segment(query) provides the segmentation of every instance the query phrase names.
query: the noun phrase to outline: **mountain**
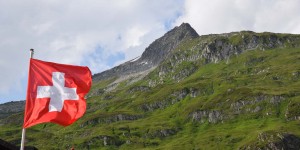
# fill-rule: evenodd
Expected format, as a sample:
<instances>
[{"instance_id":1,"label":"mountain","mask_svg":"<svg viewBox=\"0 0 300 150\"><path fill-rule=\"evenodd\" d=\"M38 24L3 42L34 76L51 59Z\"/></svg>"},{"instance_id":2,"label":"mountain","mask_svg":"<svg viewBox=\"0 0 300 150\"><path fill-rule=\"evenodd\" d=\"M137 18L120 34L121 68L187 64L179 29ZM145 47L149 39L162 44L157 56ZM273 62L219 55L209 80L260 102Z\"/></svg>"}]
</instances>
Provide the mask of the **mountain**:
<instances>
[{"instance_id":1,"label":"mountain","mask_svg":"<svg viewBox=\"0 0 300 150\"><path fill-rule=\"evenodd\" d=\"M300 149L300 35L264 32L260 33L249 31L244 31L219 34L203 35L199 36L189 24L184 23L165 34L147 47L141 57L135 59L93 76L93 85L91 91L88 95L86 114L72 126L64 127L48 123L35 126L27 130L27 144L42 149L68 149L73 146L77 149ZM0 137L18 145L21 137L22 113L16 113L0 120Z\"/></svg>"},{"instance_id":2,"label":"mountain","mask_svg":"<svg viewBox=\"0 0 300 150\"><path fill-rule=\"evenodd\" d=\"M0 119L4 118L13 114L18 113L24 111L24 109L25 101L10 101L12 102L3 103L5 104L0 104Z\"/></svg>"},{"instance_id":3,"label":"mountain","mask_svg":"<svg viewBox=\"0 0 300 150\"><path fill-rule=\"evenodd\" d=\"M183 23L180 27L176 27L172 30L168 32L163 36L152 43L146 49L140 58L136 58L136 60L132 60L106 71L94 75L93 77L93 81L95 82L113 77L120 77L118 78L129 76L139 76L152 69L157 67L171 52L173 50L180 44L184 41L186 40L193 39L199 37L199 36L195 30L188 24L187 23Z\"/></svg>"}]
</instances>

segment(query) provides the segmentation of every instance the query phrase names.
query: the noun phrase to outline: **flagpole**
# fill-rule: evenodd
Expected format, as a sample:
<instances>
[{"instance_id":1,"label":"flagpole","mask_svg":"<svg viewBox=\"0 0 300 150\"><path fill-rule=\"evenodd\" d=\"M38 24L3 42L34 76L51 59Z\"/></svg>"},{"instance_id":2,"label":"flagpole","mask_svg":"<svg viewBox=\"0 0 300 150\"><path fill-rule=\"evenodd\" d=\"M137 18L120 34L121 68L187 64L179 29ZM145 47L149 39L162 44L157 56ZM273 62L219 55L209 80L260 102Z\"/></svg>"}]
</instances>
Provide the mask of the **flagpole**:
<instances>
[{"instance_id":1,"label":"flagpole","mask_svg":"<svg viewBox=\"0 0 300 150\"><path fill-rule=\"evenodd\" d=\"M34 49L30 49L30 58L33 58L34 53Z\"/></svg>"},{"instance_id":2,"label":"flagpole","mask_svg":"<svg viewBox=\"0 0 300 150\"><path fill-rule=\"evenodd\" d=\"M21 143L20 150L24 150L25 140L26 130L24 127L22 130L22 134ZM30 58L33 58L34 53L34 49L30 49Z\"/></svg>"},{"instance_id":3,"label":"flagpole","mask_svg":"<svg viewBox=\"0 0 300 150\"><path fill-rule=\"evenodd\" d=\"M22 134L21 145L20 150L24 150L24 146L25 140L26 129L24 127L22 130Z\"/></svg>"}]
</instances>

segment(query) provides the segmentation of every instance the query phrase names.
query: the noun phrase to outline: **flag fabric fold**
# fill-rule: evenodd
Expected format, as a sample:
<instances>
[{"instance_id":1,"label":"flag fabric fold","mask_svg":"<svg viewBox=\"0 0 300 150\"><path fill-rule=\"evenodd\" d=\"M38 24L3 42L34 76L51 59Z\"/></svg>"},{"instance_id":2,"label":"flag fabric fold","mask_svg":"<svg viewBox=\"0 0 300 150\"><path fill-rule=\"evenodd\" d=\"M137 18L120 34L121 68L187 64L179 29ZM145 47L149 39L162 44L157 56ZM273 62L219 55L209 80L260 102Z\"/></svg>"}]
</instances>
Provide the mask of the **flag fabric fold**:
<instances>
[{"instance_id":1,"label":"flag fabric fold","mask_svg":"<svg viewBox=\"0 0 300 150\"><path fill-rule=\"evenodd\" d=\"M67 126L71 124L81 117L85 112L86 108L85 95L89 92L92 82L92 78L91 73L88 67L69 65L53 63L54 62L47 62L35 59L31 59L30 61L26 102L24 120L23 128L27 128L34 125L41 123L50 122L62 125Z\"/></svg>"}]
</instances>

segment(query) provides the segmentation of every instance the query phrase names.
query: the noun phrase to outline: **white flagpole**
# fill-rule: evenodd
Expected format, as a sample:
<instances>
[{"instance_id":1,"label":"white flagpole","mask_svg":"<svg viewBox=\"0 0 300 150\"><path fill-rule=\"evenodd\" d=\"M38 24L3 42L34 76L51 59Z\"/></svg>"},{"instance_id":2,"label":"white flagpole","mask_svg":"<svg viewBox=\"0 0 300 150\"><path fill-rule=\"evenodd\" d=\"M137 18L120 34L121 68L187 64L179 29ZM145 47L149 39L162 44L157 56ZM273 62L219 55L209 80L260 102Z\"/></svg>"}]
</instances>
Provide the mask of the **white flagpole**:
<instances>
[{"instance_id":1,"label":"white flagpole","mask_svg":"<svg viewBox=\"0 0 300 150\"><path fill-rule=\"evenodd\" d=\"M21 143L20 150L24 150L25 140L26 130L24 127L22 130L22 134ZM34 53L34 49L30 49L30 58L33 58Z\"/></svg>"},{"instance_id":2,"label":"white flagpole","mask_svg":"<svg viewBox=\"0 0 300 150\"><path fill-rule=\"evenodd\" d=\"M25 138L26 130L24 127L22 130L22 134L21 145L20 150L24 150Z\"/></svg>"}]
</instances>

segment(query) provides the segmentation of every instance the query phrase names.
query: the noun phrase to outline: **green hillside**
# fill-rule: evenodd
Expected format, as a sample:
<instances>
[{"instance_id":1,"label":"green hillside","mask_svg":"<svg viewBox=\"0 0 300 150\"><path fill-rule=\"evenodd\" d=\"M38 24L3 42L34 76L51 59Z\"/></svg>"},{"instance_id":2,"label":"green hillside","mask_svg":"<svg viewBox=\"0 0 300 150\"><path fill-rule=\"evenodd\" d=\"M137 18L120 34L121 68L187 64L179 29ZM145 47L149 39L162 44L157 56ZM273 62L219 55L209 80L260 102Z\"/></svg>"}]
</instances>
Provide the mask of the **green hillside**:
<instances>
[{"instance_id":1,"label":"green hillside","mask_svg":"<svg viewBox=\"0 0 300 150\"><path fill-rule=\"evenodd\" d=\"M300 141L300 35L245 32L237 32L224 35L209 35L187 40L174 49L170 55L156 68L140 80L136 81L134 77L118 82L116 77L94 82L87 100L87 110L84 116L71 126L63 127L50 123L38 125L27 129L26 144L34 146L40 149L68 149L73 146L77 149L205 149L270 149L281 147L288 150L292 144L297 150L297 142L299 149ZM16 144L20 143L21 133L22 113L3 118L0 123L0 138ZM257 47L249 49L245 46L253 37L257 37ZM225 55L221 55L227 47L232 48Z\"/></svg>"}]
</instances>

